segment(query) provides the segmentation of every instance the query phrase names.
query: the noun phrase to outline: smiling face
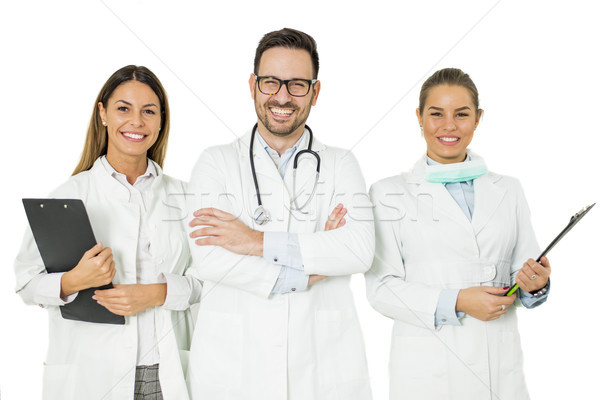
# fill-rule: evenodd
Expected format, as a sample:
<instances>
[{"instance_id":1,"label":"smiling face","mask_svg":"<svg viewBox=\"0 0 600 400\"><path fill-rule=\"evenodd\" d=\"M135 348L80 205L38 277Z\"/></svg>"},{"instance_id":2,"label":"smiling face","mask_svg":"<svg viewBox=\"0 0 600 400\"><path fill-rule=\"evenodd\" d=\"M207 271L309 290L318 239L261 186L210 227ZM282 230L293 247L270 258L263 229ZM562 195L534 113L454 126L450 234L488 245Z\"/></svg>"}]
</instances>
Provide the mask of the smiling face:
<instances>
[{"instance_id":1,"label":"smiling face","mask_svg":"<svg viewBox=\"0 0 600 400\"><path fill-rule=\"evenodd\" d=\"M258 90L254 74L252 74L249 81L250 89L258 118L258 127L260 132L280 137L288 137L299 138L304 130L304 125L309 115L311 107L317 104L316 103L320 88L319 80L313 85L306 96L302 97L291 96L283 84L278 93L274 95L265 95ZM283 80L287 80L296 78L309 80L313 79L313 68L310 54L305 50L274 47L265 51L261 57L257 75L263 77L273 77Z\"/></svg>"},{"instance_id":2,"label":"smiling face","mask_svg":"<svg viewBox=\"0 0 600 400\"><path fill-rule=\"evenodd\" d=\"M141 82L132 80L121 84L113 92L106 104L98 103L101 119L105 121L108 139L107 152L107 159L124 160L136 159L145 161L147 152L156 141L158 137L161 124L161 113L159 99L149 86Z\"/></svg>"},{"instance_id":3,"label":"smiling face","mask_svg":"<svg viewBox=\"0 0 600 400\"><path fill-rule=\"evenodd\" d=\"M470 92L462 86L439 85L430 89L422 113L417 109L417 117L423 130L423 134L427 144L427 154L432 160L445 164L465 161L466 156L466 150L473 137L474 131L478 124L482 111L475 108Z\"/></svg>"}]
</instances>

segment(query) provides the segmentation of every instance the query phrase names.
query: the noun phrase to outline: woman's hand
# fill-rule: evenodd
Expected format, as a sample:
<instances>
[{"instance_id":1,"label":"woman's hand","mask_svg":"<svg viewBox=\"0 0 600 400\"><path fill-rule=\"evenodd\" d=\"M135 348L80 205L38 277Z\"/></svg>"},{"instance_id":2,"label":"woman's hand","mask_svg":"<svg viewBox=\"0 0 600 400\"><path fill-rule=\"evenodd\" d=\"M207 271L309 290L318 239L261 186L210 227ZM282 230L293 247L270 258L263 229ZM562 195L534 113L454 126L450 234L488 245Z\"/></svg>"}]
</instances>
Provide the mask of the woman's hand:
<instances>
[{"instance_id":1,"label":"woman's hand","mask_svg":"<svg viewBox=\"0 0 600 400\"><path fill-rule=\"evenodd\" d=\"M516 298L516 294L507 297L502 295L506 293L509 287L503 288L484 286L477 286L460 290L458 296L456 306L456 311L464 312L469 315L477 319L484 321L489 321L497 319L507 312L509 306L513 304Z\"/></svg>"},{"instance_id":2,"label":"woman's hand","mask_svg":"<svg viewBox=\"0 0 600 400\"><path fill-rule=\"evenodd\" d=\"M64 297L88 288L102 286L111 282L116 272L112 251L110 248L103 248L101 241L93 247L85 252L78 264L72 269L64 274L61 279L61 291L60 296Z\"/></svg>"},{"instance_id":3,"label":"woman's hand","mask_svg":"<svg viewBox=\"0 0 600 400\"><path fill-rule=\"evenodd\" d=\"M160 283L158 284L133 284L115 285L114 289L97 290L92 298L113 313L118 315L129 316L137 314L148 308L164 304L167 292L167 283Z\"/></svg>"},{"instance_id":4,"label":"woman's hand","mask_svg":"<svg viewBox=\"0 0 600 400\"><path fill-rule=\"evenodd\" d=\"M534 292L538 291L547 285L551 273L551 269L549 261L546 257L541 257L541 264L532 259L525 262L521 270L517 273L516 282L521 290L528 292Z\"/></svg>"},{"instance_id":5,"label":"woman's hand","mask_svg":"<svg viewBox=\"0 0 600 400\"><path fill-rule=\"evenodd\" d=\"M345 216L347 213L347 208L346 210L340 202L334 209L330 215L325 225L325 231L327 231L339 228L345 225L346 221ZM327 276L319 275L314 274L309 276L308 286L310 286L328 277Z\"/></svg>"}]
</instances>

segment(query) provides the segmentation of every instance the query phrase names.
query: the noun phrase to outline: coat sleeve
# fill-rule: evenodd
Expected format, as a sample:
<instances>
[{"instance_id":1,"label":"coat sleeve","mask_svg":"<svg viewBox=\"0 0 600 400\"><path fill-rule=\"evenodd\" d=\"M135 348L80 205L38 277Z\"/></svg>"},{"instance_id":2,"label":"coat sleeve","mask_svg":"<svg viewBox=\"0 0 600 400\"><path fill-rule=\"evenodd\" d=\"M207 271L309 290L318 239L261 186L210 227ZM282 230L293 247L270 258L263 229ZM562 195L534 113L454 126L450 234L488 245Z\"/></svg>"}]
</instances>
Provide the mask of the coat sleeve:
<instances>
[{"instance_id":1,"label":"coat sleeve","mask_svg":"<svg viewBox=\"0 0 600 400\"><path fill-rule=\"evenodd\" d=\"M406 282L406 271L404 265L402 238L399 230L404 215L402 203L396 200L402 196L388 196L388 194L398 194L403 188L384 182L379 182L372 186L370 193L374 206L376 245L374 261L370 270L365 274L368 298L371 305L379 312L388 317L423 328L435 329L435 313L441 289L422 284Z\"/></svg>"},{"instance_id":2,"label":"coat sleeve","mask_svg":"<svg viewBox=\"0 0 600 400\"><path fill-rule=\"evenodd\" d=\"M516 203L517 233L516 244L511 259L511 285L516 284L516 275L521 269L525 261L530 258L536 258L541 253L531 221L531 213L521 185L518 180L511 178L514 183L514 188ZM517 305L525 305L526 308L533 308L542 304L547 300L548 292L539 298L534 298L523 293L520 289L518 292L518 300Z\"/></svg>"},{"instance_id":3,"label":"coat sleeve","mask_svg":"<svg viewBox=\"0 0 600 400\"><path fill-rule=\"evenodd\" d=\"M279 274L281 267L268 262L261 257L236 254L218 246L200 246L195 243L195 239L190 238L190 249L193 259L192 267L189 273L199 279L221 285L226 285L246 291L265 298L269 296ZM237 168L239 164L237 154L233 148L212 148L204 151L200 156L193 170L188 187L188 215L193 218L192 213L201 208L214 207L235 215L241 210L235 210L227 189L225 176L222 171L225 167L232 168ZM189 233L198 228L189 228ZM225 152L231 149L231 153Z\"/></svg>"},{"instance_id":4,"label":"coat sleeve","mask_svg":"<svg viewBox=\"0 0 600 400\"><path fill-rule=\"evenodd\" d=\"M57 306L64 305L73 300L77 294L73 294L64 299L60 297L60 284L62 273L56 273L48 274L45 269L43 262L29 225L25 232L21 246L14 263L14 269L16 280L16 285L15 290L26 304L36 304L42 306ZM57 189L50 193L49 198L83 198L79 195L81 192L78 183L71 179Z\"/></svg>"},{"instance_id":5,"label":"coat sleeve","mask_svg":"<svg viewBox=\"0 0 600 400\"><path fill-rule=\"evenodd\" d=\"M329 212L340 202L348 211L346 218L346 225L338 229L308 233L299 233L298 235L305 273L333 276L349 275L355 273L363 273L369 269L373 259L375 244L375 239L373 222L372 205L367 194L363 177L356 158L349 151L343 154L340 150L335 157L334 174L334 182L326 184L333 184L335 189Z\"/></svg>"}]
</instances>

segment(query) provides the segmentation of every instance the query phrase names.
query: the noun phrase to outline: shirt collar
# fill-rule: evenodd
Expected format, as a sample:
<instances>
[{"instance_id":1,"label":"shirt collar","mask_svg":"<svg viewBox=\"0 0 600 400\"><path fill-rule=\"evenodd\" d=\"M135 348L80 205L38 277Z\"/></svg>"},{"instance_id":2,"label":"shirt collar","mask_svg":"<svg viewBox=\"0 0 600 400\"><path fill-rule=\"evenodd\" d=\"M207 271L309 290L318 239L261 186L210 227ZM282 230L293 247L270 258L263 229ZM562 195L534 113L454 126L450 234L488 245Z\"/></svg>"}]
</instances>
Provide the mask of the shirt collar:
<instances>
[{"instance_id":1,"label":"shirt collar","mask_svg":"<svg viewBox=\"0 0 600 400\"><path fill-rule=\"evenodd\" d=\"M107 160L104 154L100 159L101 162L108 174L114 177L120 176L125 177L125 175L115 170L111 164ZM147 168L145 173L137 178L136 182L142 178L154 178L158 175L155 167L153 163L147 158Z\"/></svg>"},{"instance_id":2,"label":"shirt collar","mask_svg":"<svg viewBox=\"0 0 600 400\"><path fill-rule=\"evenodd\" d=\"M295 153L298 148L300 144L304 139L306 135L306 130L305 130L299 140L292 147L288 149L280 156L279 156L282 160L285 156L289 157ZM277 155L278 153L267 144L260 134L260 132L258 132L258 139L261 145L265 150L268 154L273 155L273 154Z\"/></svg>"}]
</instances>

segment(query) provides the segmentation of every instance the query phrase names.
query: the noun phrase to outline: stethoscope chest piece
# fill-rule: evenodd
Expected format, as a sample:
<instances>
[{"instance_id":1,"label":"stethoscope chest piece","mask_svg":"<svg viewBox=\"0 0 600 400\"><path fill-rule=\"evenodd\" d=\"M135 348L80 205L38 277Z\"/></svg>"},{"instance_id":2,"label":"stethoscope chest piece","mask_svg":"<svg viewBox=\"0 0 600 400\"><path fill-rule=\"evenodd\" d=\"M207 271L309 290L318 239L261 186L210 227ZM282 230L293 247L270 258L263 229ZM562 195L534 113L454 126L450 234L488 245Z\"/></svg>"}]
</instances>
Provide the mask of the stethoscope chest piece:
<instances>
[{"instance_id":1,"label":"stethoscope chest piece","mask_svg":"<svg viewBox=\"0 0 600 400\"><path fill-rule=\"evenodd\" d=\"M254 218L255 222L259 225L263 225L269 222L271 219L270 213L261 205L256 208L256 209L254 213Z\"/></svg>"}]
</instances>

